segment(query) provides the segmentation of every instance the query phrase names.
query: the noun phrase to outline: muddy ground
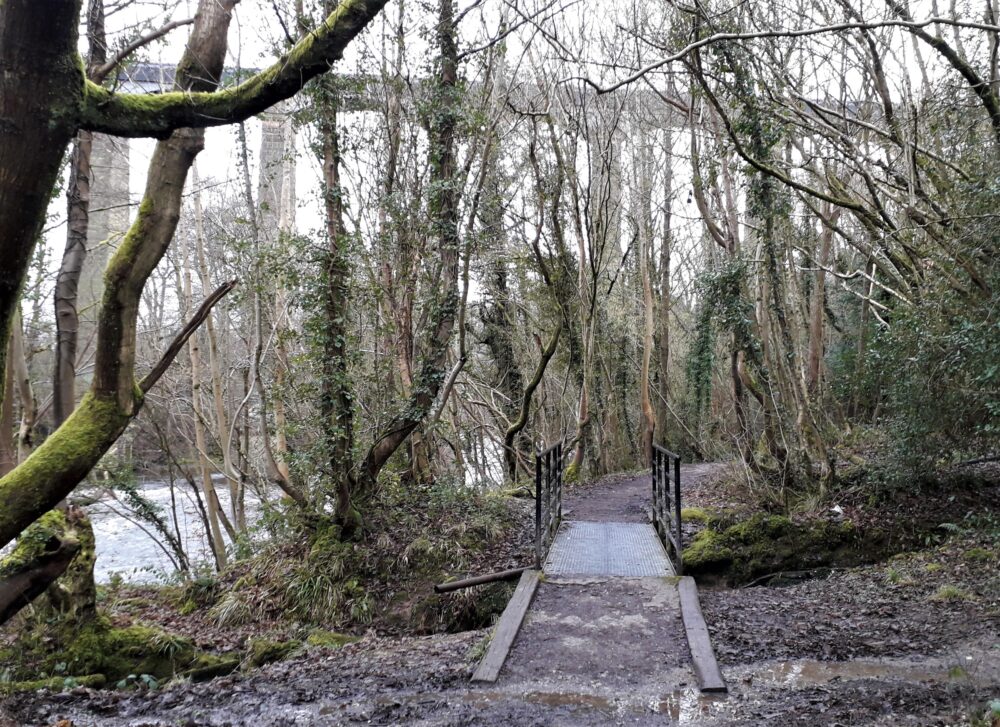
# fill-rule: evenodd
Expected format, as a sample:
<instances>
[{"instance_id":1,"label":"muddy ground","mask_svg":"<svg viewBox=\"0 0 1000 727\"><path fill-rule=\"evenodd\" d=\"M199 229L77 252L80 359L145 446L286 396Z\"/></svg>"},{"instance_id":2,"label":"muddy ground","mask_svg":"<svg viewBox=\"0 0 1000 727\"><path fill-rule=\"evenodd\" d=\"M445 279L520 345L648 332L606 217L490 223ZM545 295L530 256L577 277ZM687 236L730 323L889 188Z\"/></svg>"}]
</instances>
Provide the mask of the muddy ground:
<instances>
[{"instance_id":1,"label":"muddy ground","mask_svg":"<svg viewBox=\"0 0 1000 727\"><path fill-rule=\"evenodd\" d=\"M955 527L916 553L790 585L702 591L702 605L730 693L726 698L699 696L687 674L682 645L662 650L677 637L671 625L644 642L647 652L621 656L609 647L605 672L581 663L572 679L552 679L559 664L547 664L543 639L536 639L534 667L496 685L474 686L467 681L485 646L486 630L416 638L386 638L373 634L337 650L312 649L261 669L200 684L176 683L154 692L73 690L59 694L40 692L5 699L0 708L0 725L93 725L569 725L665 724L750 725L985 725L986 704L1000 696L1000 543L979 531ZM610 506L629 519L641 517L646 496L646 478L617 478L567 492L566 508L573 519L604 519ZM663 692L639 674L632 683L617 665L628 658L654 660L662 671ZM693 491L709 490L718 467L685 473ZM531 643L516 642L515 651L531 651ZM565 610L566 603L552 602L552 611Z\"/></svg>"}]
</instances>

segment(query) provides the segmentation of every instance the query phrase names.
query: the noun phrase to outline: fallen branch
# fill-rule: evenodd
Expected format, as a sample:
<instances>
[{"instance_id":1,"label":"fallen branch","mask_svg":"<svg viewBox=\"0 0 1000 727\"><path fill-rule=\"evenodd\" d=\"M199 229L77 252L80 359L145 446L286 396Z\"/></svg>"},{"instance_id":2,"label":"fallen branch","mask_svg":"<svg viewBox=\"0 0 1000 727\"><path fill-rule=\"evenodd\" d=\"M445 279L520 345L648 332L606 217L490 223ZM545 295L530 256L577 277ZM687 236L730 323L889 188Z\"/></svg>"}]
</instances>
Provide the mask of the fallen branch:
<instances>
[{"instance_id":1,"label":"fallen branch","mask_svg":"<svg viewBox=\"0 0 1000 727\"><path fill-rule=\"evenodd\" d=\"M963 461L955 464L954 467L962 467L995 462L1000 461L1000 455L993 455L985 457Z\"/></svg>"},{"instance_id":2,"label":"fallen branch","mask_svg":"<svg viewBox=\"0 0 1000 727\"><path fill-rule=\"evenodd\" d=\"M437 593L445 593L479 585L501 581L509 580L513 580L520 577L523 572L530 569L529 567L522 567L460 580L434 585L434 591Z\"/></svg>"}]
</instances>

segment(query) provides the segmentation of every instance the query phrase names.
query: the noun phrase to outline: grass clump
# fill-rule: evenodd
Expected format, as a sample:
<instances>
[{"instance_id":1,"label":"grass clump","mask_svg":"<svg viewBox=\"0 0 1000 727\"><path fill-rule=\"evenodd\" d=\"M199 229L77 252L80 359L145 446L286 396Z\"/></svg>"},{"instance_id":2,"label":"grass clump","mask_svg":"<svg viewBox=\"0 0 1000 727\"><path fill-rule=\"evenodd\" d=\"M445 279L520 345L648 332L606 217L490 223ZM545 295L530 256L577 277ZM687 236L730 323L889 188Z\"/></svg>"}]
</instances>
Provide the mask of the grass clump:
<instances>
[{"instance_id":1,"label":"grass clump","mask_svg":"<svg viewBox=\"0 0 1000 727\"><path fill-rule=\"evenodd\" d=\"M347 539L333 521L311 522L307 528L286 522L287 531L264 546L254 557L241 564L239 577L227 588L219 588L220 597L209 612L221 626L233 626L292 617L301 623L339 631L356 631L374 624L386 632L430 633L484 627L504 608L509 593L507 584L483 587L443 596L433 593L432 585L451 579L525 564L512 558L512 550L529 539L530 513L523 501L446 482L410 486L388 481L359 506L363 518L361 530Z\"/></svg>"},{"instance_id":2,"label":"grass clump","mask_svg":"<svg viewBox=\"0 0 1000 727\"><path fill-rule=\"evenodd\" d=\"M686 507L681 509L681 519L685 522L695 522L707 525L713 518L713 514L707 509L700 507Z\"/></svg>"},{"instance_id":3,"label":"grass clump","mask_svg":"<svg viewBox=\"0 0 1000 727\"><path fill-rule=\"evenodd\" d=\"M960 587L950 584L944 584L935 593L930 596L930 600L944 602L950 602L972 600L972 595Z\"/></svg>"},{"instance_id":4,"label":"grass clump","mask_svg":"<svg viewBox=\"0 0 1000 727\"><path fill-rule=\"evenodd\" d=\"M983 548L979 547L975 547L965 551L964 556L965 560L974 563L988 563L996 560L998 556Z\"/></svg>"}]
</instances>

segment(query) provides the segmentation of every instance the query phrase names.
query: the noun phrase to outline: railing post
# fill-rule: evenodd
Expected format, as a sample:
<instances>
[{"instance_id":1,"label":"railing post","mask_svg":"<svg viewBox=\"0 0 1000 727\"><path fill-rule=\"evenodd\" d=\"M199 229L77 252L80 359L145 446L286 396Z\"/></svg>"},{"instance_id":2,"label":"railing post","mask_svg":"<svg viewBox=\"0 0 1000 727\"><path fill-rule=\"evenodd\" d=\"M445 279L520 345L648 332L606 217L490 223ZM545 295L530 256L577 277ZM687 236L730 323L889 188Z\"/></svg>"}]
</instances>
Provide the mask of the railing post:
<instances>
[{"instance_id":1,"label":"railing post","mask_svg":"<svg viewBox=\"0 0 1000 727\"><path fill-rule=\"evenodd\" d=\"M658 453L655 446L651 450L652 491L651 507L652 513L652 521L654 529L659 533L659 528L657 514L657 469Z\"/></svg>"},{"instance_id":2,"label":"railing post","mask_svg":"<svg viewBox=\"0 0 1000 727\"><path fill-rule=\"evenodd\" d=\"M557 524L561 522L562 510L563 480L563 445L560 440L556 452L556 477L558 493L557 500L557 516L556 520Z\"/></svg>"},{"instance_id":3,"label":"railing post","mask_svg":"<svg viewBox=\"0 0 1000 727\"><path fill-rule=\"evenodd\" d=\"M683 569L681 518L681 492L680 469L680 456L674 458L674 498L676 537L677 575L682 575Z\"/></svg>"},{"instance_id":4,"label":"railing post","mask_svg":"<svg viewBox=\"0 0 1000 727\"><path fill-rule=\"evenodd\" d=\"M541 527L542 511L541 491L542 485L542 458L536 453L535 462L535 568L541 570L542 538L542 531Z\"/></svg>"}]
</instances>

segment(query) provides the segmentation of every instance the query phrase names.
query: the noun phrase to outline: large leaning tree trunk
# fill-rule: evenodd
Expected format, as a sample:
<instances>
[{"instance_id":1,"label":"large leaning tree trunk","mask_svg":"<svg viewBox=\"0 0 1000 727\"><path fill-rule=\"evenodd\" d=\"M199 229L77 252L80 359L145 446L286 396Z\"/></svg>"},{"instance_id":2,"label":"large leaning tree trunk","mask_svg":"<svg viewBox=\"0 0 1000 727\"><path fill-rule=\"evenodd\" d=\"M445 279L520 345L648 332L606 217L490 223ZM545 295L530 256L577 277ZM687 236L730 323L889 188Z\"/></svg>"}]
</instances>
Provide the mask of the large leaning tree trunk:
<instances>
[{"instance_id":1,"label":"large leaning tree trunk","mask_svg":"<svg viewBox=\"0 0 1000 727\"><path fill-rule=\"evenodd\" d=\"M167 250L179 220L184 183L192 163L205 144L203 129L181 129L157 144L151 160L144 197L136 220L105 270L105 292L98 321L95 375L92 386L78 408L26 463L1 480L8 506L2 517L18 516L18 510L36 506L39 480L45 482L55 502L40 502L53 508L87 473L99 457L112 445L141 406L149 382L137 385L135 378L135 340L138 309L145 282ZM210 0L202 0L199 17L176 75L176 90L193 91L215 88L221 76L226 46L226 38L234 0L221 3ZM0 582L3 600L16 603L12 594L38 566L29 559L21 559ZM25 583L32 588L21 600L26 601L45 578L38 574ZM56 569L50 566L43 574L49 577ZM35 498L23 497L35 487Z\"/></svg>"},{"instance_id":2,"label":"large leaning tree trunk","mask_svg":"<svg viewBox=\"0 0 1000 727\"><path fill-rule=\"evenodd\" d=\"M386 0L347 0L272 67L231 88L214 93L224 60L226 30L235 0L201 2L190 43L178 71L178 89L148 98L116 93L85 80L76 45L80 3L51 0L9 0L0 5L0 149L0 254L6 263L0 271L0 357L5 358L11 321L62 158L77 129L86 129L124 136L155 136L161 139L150 166L151 172L136 221L106 270L93 384L75 412L24 462L0 480L0 548L69 494L111 446L142 404L143 386L135 381L135 323L142 287L170 241L177 222L184 177L202 143L200 133L177 128L214 126L244 119L295 93L305 82L327 70L346 46L384 6ZM147 389L163 371L158 366L144 381Z\"/></svg>"}]
</instances>

